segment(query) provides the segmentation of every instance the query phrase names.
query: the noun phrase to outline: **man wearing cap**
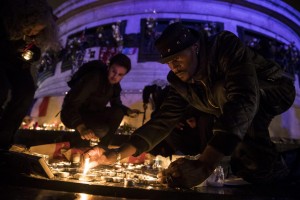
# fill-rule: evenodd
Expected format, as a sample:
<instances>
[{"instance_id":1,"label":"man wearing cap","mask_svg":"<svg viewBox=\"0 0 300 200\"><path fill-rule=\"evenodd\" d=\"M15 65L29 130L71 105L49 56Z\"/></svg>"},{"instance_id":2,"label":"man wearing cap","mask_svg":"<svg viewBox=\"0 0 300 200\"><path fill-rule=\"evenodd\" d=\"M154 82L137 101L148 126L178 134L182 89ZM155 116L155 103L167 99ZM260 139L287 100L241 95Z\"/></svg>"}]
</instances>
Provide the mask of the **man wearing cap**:
<instances>
[{"instance_id":1,"label":"man wearing cap","mask_svg":"<svg viewBox=\"0 0 300 200\"><path fill-rule=\"evenodd\" d=\"M100 145L103 147L110 145L113 135L119 126L124 116L136 117L140 111L136 109L131 109L122 104L121 97L120 99L121 89L120 82L131 69L131 61L125 54L118 54L110 58L109 66L107 66L100 60L91 61L83 65L79 70L81 69L85 70L85 72L74 74L72 78L68 83L71 88L70 90L64 99L61 112L61 119L66 127L76 129L79 133L82 139L87 140L96 140L100 139ZM110 106L106 105L110 102Z\"/></svg>"},{"instance_id":2,"label":"man wearing cap","mask_svg":"<svg viewBox=\"0 0 300 200\"><path fill-rule=\"evenodd\" d=\"M283 180L287 180L290 172L288 167L278 153L269 136L268 127L273 117L286 111L293 103L295 96L295 90L293 81L286 77L278 64L268 60L253 52L242 43L232 32L224 31L209 38L204 32L198 32L184 26L180 23L173 23L167 27L156 41L155 45L161 56L161 62L169 65L170 71L167 77L171 87L170 91L162 106L159 114L134 132L129 142L121 146L118 152L105 152L99 148L89 151L94 165L114 163L117 157L127 157L131 155L138 155L142 152L150 150L170 133L184 112L185 108L190 105L203 112L214 115L213 135L198 160L191 160L184 158L179 159L172 163L162 174L162 178L172 187L191 187L202 183L214 170L224 156L231 156L231 166L234 173L253 183L273 183ZM97 153L102 156L93 156Z\"/></svg>"}]
</instances>

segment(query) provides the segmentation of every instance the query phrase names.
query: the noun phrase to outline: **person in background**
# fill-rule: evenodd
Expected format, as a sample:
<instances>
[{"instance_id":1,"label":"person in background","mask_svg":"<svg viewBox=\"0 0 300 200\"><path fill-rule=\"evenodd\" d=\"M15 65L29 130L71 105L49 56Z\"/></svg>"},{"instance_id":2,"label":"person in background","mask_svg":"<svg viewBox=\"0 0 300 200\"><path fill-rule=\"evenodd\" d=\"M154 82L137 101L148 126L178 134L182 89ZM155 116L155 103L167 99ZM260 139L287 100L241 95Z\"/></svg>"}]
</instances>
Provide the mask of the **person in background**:
<instances>
[{"instance_id":1,"label":"person in background","mask_svg":"<svg viewBox=\"0 0 300 200\"><path fill-rule=\"evenodd\" d=\"M99 60L91 61L80 67L79 70L84 69L87 71L80 74L74 74L71 80L68 84L72 83L71 88L64 99L61 112L61 120L66 127L77 130L83 140L96 140L100 139L100 145L105 148L110 144L113 136L125 115L132 117L135 117L141 112L137 109L131 109L122 104L121 97L121 87L120 82L131 69L131 60L125 55L120 53L112 57L111 58L108 66ZM106 105L110 102L110 106Z\"/></svg>"},{"instance_id":2,"label":"person in background","mask_svg":"<svg viewBox=\"0 0 300 200\"><path fill-rule=\"evenodd\" d=\"M56 23L56 17L52 14L52 9L45 0L23 1L25 0L4 0L0 2L0 46L1 50L0 59L0 149L8 150L13 143L14 136L22 121L26 115L33 101L35 89L36 88L32 74L33 68L44 52L50 50L58 51L60 47L58 36L58 29Z\"/></svg>"},{"instance_id":3,"label":"person in background","mask_svg":"<svg viewBox=\"0 0 300 200\"><path fill-rule=\"evenodd\" d=\"M293 81L288 78L278 64L259 55L246 47L238 37L229 31L223 31L210 37L204 32L199 32L178 22L168 26L157 40L155 44L160 54L162 63L166 63L170 69L167 79L171 86L169 93L160 109L160 113L136 130L131 136L130 140L122 145L117 150L109 151L96 147L87 152L84 156L90 157L91 166L102 164L112 164L119 159L149 151L165 138L176 125L189 105L201 111L216 116L213 125L213 135L207 144L202 154L195 161L187 158L181 158L171 163L169 167L159 175L161 180L166 182L171 187L181 187L188 188L198 185L207 179L225 156L231 156L231 168L234 174L254 184L269 184L290 182L298 178L293 173L293 162L287 162L286 157L278 152L269 135L268 127L274 116L281 114L291 107L295 98L295 89Z\"/></svg>"},{"instance_id":4,"label":"person in background","mask_svg":"<svg viewBox=\"0 0 300 200\"><path fill-rule=\"evenodd\" d=\"M196 155L202 152L205 145L207 141L211 136L212 132L212 128L213 116L202 112L197 110L192 107L186 108L186 110L182 118L168 136L162 141L153 148L149 153L153 155L161 155L165 157L170 157L173 155ZM156 80L150 85L146 85L143 90L142 94L144 111L148 108L148 104L151 103L153 110L151 114L151 118L155 117L156 113L159 113L160 107L167 96L170 89L170 85L166 81L162 80Z\"/></svg>"},{"instance_id":5,"label":"person in background","mask_svg":"<svg viewBox=\"0 0 300 200\"><path fill-rule=\"evenodd\" d=\"M146 111L148 107L148 104L151 103L152 110L151 114L151 118L158 111L163 101L169 90L169 86L167 82L163 80L156 80L150 85L146 85L143 90L142 97L143 101L143 105L144 111Z\"/></svg>"}]
</instances>

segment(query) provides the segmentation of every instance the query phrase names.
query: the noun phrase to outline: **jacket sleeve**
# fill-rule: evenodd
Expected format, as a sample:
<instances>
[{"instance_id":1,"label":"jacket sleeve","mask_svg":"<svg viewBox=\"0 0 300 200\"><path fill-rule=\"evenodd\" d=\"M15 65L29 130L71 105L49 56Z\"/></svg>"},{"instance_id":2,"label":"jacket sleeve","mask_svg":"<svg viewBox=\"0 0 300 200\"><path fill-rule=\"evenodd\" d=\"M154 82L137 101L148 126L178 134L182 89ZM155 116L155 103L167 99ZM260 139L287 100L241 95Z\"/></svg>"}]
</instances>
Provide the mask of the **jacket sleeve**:
<instances>
[{"instance_id":1,"label":"jacket sleeve","mask_svg":"<svg viewBox=\"0 0 300 200\"><path fill-rule=\"evenodd\" d=\"M64 119L64 118L68 120L69 124L64 124L67 126L71 126L68 128L76 128L79 124L83 123L82 117L81 117L80 113L80 109L83 104L90 96L93 93L98 89L99 81L100 83L99 75L95 73L88 73L85 75L73 86L65 97L64 100L61 113L62 119Z\"/></svg>"},{"instance_id":2,"label":"jacket sleeve","mask_svg":"<svg viewBox=\"0 0 300 200\"><path fill-rule=\"evenodd\" d=\"M114 92L112 98L110 100L110 105L113 107L120 107L125 115L127 115L128 111L130 108L126 107L128 106L123 105L121 98L121 93L122 89L120 85L121 84L118 84L114 86Z\"/></svg>"},{"instance_id":3,"label":"jacket sleeve","mask_svg":"<svg viewBox=\"0 0 300 200\"><path fill-rule=\"evenodd\" d=\"M208 143L226 155L230 155L235 148L238 142L243 139L257 111L259 103L259 88L255 64L249 55L249 51L235 35L229 32L223 32L215 45L216 53L213 59L218 60L220 68L224 70L223 72L225 76L224 85L226 101L221 107L222 112L215 123L213 131L215 137Z\"/></svg>"},{"instance_id":4,"label":"jacket sleeve","mask_svg":"<svg viewBox=\"0 0 300 200\"><path fill-rule=\"evenodd\" d=\"M136 156L143 152L149 151L153 148L160 142L168 136L170 132L174 129L176 125L181 118L183 113L187 106L187 103L173 88L165 99L162 105L155 118L150 119L148 122L139 128L132 134L130 139L130 143L137 148Z\"/></svg>"},{"instance_id":5,"label":"jacket sleeve","mask_svg":"<svg viewBox=\"0 0 300 200\"><path fill-rule=\"evenodd\" d=\"M142 96L143 100L143 103L149 103L149 101L150 95L154 93L156 89L157 85L153 84L155 85L148 85L144 87Z\"/></svg>"}]
</instances>

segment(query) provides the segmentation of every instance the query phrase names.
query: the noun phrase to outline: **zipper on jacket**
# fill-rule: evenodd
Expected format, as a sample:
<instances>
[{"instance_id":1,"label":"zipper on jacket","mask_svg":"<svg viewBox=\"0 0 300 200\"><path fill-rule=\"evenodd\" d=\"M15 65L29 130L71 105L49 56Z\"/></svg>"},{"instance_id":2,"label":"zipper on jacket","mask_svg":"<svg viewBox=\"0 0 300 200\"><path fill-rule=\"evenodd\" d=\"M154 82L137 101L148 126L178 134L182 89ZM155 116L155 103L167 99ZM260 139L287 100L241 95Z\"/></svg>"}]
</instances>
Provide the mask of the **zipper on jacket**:
<instances>
[{"instance_id":1,"label":"zipper on jacket","mask_svg":"<svg viewBox=\"0 0 300 200\"><path fill-rule=\"evenodd\" d=\"M205 89L208 102L213 108L215 108L219 109L220 108L212 103L212 102L209 98L209 93L208 95L209 91L207 90L209 90L205 83L201 80L200 81L204 87Z\"/></svg>"}]
</instances>

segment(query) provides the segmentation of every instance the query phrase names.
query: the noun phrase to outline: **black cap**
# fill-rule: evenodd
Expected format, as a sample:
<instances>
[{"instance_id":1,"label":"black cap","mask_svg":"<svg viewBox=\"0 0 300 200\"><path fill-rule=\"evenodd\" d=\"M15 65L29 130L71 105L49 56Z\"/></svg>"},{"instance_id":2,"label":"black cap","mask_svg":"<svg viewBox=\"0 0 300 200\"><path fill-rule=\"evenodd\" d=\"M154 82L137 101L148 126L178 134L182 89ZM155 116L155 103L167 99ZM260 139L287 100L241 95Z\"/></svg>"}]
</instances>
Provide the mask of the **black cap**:
<instances>
[{"instance_id":1,"label":"black cap","mask_svg":"<svg viewBox=\"0 0 300 200\"><path fill-rule=\"evenodd\" d=\"M182 23L178 22L177 22L168 26L163 32L160 37L156 40L155 45L155 46L160 54L160 62L162 63L166 63L173 59L179 52L187 48L197 42L199 38L199 34L196 30L185 27Z\"/></svg>"}]
</instances>

